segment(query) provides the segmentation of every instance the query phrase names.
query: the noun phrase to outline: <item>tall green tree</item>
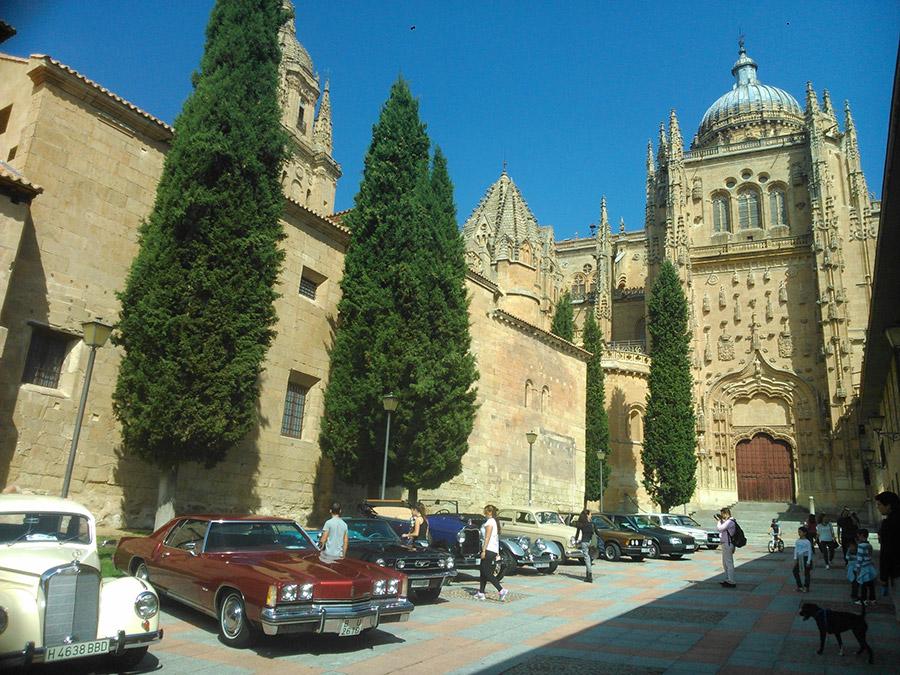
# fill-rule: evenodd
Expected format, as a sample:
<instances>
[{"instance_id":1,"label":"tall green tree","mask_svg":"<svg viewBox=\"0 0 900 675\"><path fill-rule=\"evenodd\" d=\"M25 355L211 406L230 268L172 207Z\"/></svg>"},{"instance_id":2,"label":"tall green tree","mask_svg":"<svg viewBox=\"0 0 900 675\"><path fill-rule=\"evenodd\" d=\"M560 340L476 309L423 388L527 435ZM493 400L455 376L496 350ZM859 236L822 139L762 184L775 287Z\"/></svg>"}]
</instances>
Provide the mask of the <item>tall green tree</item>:
<instances>
[{"instance_id":1,"label":"tall green tree","mask_svg":"<svg viewBox=\"0 0 900 675\"><path fill-rule=\"evenodd\" d=\"M569 341L574 341L574 313L570 294L567 290L560 299L555 310L553 319L550 332Z\"/></svg>"},{"instance_id":2,"label":"tall green tree","mask_svg":"<svg viewBox=\"0 0 900 675\"><path fill-rule=\"evenodd\" d=\"M676 505L686 503L693 495L696 485L696 441L691 369L689 357L688 308L687 300L674 266L668 259L662 265L652 291L648 307L648 330L651 340L651 362L642 458L644 467L644 485L651 497L664 512Z\"/></svg>"},{"instance_id":3,"label":"tall green tree","mask_svg":"<svg viewBox=\"0 0 900 675\"><path fill-rule=\"evenodd\" d=\"M599 500L603 490L607 487L611 473L608 417L606 409L604 375L602 364L603 341L593 312L588 312L583 329L583 348L592 353L587 363L586 387L585 440L586 459L585 466L585 501L594 501ZM605 454L604 460L599 457L601 452Z\"/></svg>"},{"instance_id":4,"label":"tall green tree","mask_svg":"<svg viewBox=\"0 0 900 675\"><path fill-rule=\"evenodd\" d=\"M193 89L177 119L152 212L140 230L139 249L119 298L121 309L115 342L125 350L114 394L114 411L122 426L124 448L162 469L157 521L172 512L173 487L178 464L191 461L211 466L222 460L229 449L249 433L255 423L259 376L276 320L274 287L284 254L277 245L283 234L279 220L284 203L278 175L285 156L286 136L281 126L278 99L279 27L287 18L279 0L217 0L207 25L205 50Z\"/></svg>"},{"instance_id":5,"label":"tall green tree","mask_svg":"<svg viewBox=\"0 0 900 675\"><path fill-rule=\"evenodd\" d=\"M325 393L325 412L320 440L322 448L344 480L369 486L373 494L381 481L386 422L381 397L390 391L399 397L399 405L391 420L388 485L404 485L415 500L418 488L435 488L459 473L474 421L477 373L470 345L463 244L457 227L452 185L442 152L436 151L432 168L429 164L429 141L418 113L418 105L405 81L397 79L373 129L373 138L365 159L363 179L352 210L345 221L353 232L346 256L339 313L339 323L332 352L329 383Z\"/></svg>"}]
</instances>

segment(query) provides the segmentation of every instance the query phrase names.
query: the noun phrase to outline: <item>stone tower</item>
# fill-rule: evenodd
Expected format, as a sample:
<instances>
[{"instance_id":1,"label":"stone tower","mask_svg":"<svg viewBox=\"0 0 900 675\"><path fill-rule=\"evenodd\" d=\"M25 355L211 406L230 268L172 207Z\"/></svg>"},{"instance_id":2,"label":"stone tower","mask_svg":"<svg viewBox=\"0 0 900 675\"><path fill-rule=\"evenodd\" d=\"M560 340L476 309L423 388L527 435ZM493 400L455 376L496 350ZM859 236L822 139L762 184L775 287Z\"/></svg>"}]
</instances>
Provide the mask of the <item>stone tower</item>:
<instances>
[{"instance_id":1,"label":"stone tower","mask_svg":"<svg viewBox=\"0 0 900 675\"><path fill-rule=\"evenodd\" d=\"M283 0L283 6L290 16L279 32L279 42L282 52L282 58L279 76L282 113L282 122L290 135L289 157L282 174L283 189L289 198L322 215L330 215L334 210L336 184L342 171L332 156L332 127L329 85L327 81L320 97L319 81L309 54L297 39L293 6L290 0ZM316 102L320 107L316 114Z\"/></svg>"}]
</instances>

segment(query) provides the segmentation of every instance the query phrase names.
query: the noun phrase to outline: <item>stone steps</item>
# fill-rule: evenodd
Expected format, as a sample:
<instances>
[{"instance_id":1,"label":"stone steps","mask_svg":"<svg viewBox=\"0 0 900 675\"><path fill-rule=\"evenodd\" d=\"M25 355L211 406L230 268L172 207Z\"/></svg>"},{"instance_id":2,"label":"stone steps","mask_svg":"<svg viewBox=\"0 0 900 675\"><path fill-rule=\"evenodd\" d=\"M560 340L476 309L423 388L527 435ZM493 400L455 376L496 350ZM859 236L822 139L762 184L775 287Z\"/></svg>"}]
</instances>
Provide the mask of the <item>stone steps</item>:
<instances>
[{"instance_id":1,"label":"stone steps","mask_svg":"<svg viewBox=\"0 0 900 675\"><path fill-rule=\"evenodd\" d=\"M795 504L776 502L740 502L730 506L732 514L741 525L749 544L760 545L765 545L770 539L769 531L772 518L777 518L781 528L781 536L786 543L793 541L796 537L796 529L805 522L808 516L808 510ZM694 513L693 517L704 526L714 526L716 522L714 516L719 510L700 510Z\"/></svg>"}]
</instances>

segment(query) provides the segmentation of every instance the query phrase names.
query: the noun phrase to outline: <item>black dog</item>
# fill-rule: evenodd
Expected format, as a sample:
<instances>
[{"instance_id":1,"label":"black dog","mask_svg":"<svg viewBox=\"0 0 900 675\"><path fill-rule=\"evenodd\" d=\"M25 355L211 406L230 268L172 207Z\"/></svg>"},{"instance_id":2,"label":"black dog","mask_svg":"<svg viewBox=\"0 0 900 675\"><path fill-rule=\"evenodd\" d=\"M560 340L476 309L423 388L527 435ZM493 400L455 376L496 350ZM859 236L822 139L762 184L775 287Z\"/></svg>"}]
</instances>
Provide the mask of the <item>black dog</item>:
<instances>
[{"instance_id":1,"label":"black dog","mask_svg":"<svg viewBox=\"0 0 900 675\"><path fill-rule=\"evenodd\" d=\"M826 635L830 633L835 635L839 646L839 654L844 655L841 634L846 631L852 631L859 644L858 655L867 650L869 664L873 663L873 651L866 641L867 623L865 619L865 605L862 606L862 613L858 615L847 612L836 611L820 607L812 603L802 603L799 614L806 620L812 618L816 621L820 634L820 646L816 654L822 654L824 649Z\"/></svg>"}]
</instances>

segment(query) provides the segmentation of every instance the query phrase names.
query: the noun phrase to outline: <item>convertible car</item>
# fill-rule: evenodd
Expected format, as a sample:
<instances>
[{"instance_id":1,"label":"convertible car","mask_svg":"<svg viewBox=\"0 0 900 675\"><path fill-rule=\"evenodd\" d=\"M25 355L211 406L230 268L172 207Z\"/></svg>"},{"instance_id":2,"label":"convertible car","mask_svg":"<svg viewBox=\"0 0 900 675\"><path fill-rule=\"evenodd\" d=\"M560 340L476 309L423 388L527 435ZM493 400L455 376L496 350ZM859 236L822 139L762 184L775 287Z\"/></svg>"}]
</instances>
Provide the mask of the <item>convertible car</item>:
<instances>
[{"instance_id":1,"label":"convertible car","mask_svg":"<svg viewBox=\"0 0 900 675\"><path fill-rule=\"evenodd\" d=\"M116 567L152 584L160 593L218 619L220 640L230 647L250 646L260 629L267 635L302 632L325 633L354 636L385 623L406 621L414 607L406 598L408 580L403 573L357 560L331 558L320 552L304 530L291 520L269 517L247 516L191 515L174 519L149 536L122 538L113 558Z\"/></svg>"}]
</instances>

